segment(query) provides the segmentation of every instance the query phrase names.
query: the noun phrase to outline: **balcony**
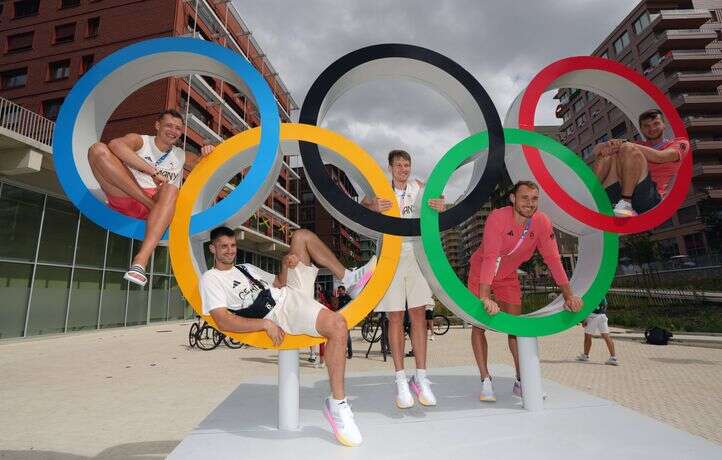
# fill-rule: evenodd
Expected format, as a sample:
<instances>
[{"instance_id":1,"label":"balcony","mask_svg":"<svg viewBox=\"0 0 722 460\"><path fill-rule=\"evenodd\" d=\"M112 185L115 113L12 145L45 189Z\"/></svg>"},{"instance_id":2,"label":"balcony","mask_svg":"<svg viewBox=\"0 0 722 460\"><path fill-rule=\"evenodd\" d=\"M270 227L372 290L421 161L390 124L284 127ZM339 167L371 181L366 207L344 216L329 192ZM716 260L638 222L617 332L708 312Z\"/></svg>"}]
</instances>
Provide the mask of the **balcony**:
<instances>
[{"instance_id":1,"label":"balcony","mask_svg":"<svg viewBox=\"0 0 722 460\"><path fill-rule=\"evenodd\" d=\"M722 117L704 117L690 116L683 119L688 131L693 132L700 132L718 134L722 128Z\"/></svg>"},{"instance_id":2,"label":"balcony","mask_svg":"<svg viewBox=\"0 0 722 460\"><path fill-rule=\"evenodd\" d=\"M203 78L199 75L193 75L191 79L191 87L197 91L206 101L215 103L222 107L221 114L231 121L236 129L240 131L243 131L251 128L248 124ZM183 80L188 82L188 77L184 77Z\"/></svg>"},{"instance_id":3,"label":"balcony","mask_svg":"<svg viewBox=\"0 0 722 460\"><path fill-rule=\"evenodd\" d=\"M683 93L674 98L673 102L678 111L696 110L719 110L722 106L722 95L710 93L711 94L705 94Z\"/></svg>"},{"instance_id":4,"label":"balcony","mask_svg":"<svg viewBox=\"0 0 722 460\"><path fill-rule=\"evenodd\" d=\"M718 74L709 72L676 72L669 77L667 81L667 89L674 92L678 91L703 90L712 91L722 84L722 74Z\"/></svg>"},{"instance_id":5,"label":"balcony","mask_svg":"<svg viewBox=\"0 0 722 460\"><path fill-rule=\"evenodd\" d=\"M694 155L717 155L722 154L722 141L691 139L691 145Z\"/></svg>"},{"instance_id":6,"label":"balcony","mask_svg":"<svg viewBox=\"0 0 722 460\"><path fill-rule=\"evenodd\" d=\"M712 65L722 61L722 54L717 50L693 49L695 50L673 50L668 52L663 56L661 65L666 71L689 70L709 70Z\"/></svg>"},{"instance_id":7,"label":"balcony","mask_svg":"<svg viewBox=\"0 0 722 460\"><path fill-rule=\"evenodd\" d=\"M711 30L689 29L682 29L678 30L667 30L656 35L656 41L659 51L665 52L670 50L691 49L700 49L705 47L717 38L717 34Z\"/></svg>"},{"instance_id":8,"label":"balcony","mask_svg":"<svg viewBox=\"0 0 722 460\"><path fill-rule=\"evenodd\" d=\"M205 139L219 143L223 142L223 138L214 131L203 121L194 114L189 112L187 116L186 122L188 127L200 135Z\"/></svg>"},{"instance_id":9,"label":"balcony","mask_svg":"<svg viewBox=\"0 0 722 460\"><path fill-rule=\"evenodd\" d=\"M722 189L709 189L708 188L707 193L710 199L717 200L722 200Z\"/></svg>"},{"instance_id":10,"label":"balcony","mask_svg":"<svg viewBox=\"0 0 722 460\"><path fill-rule=\"evenodd\" d=\"M652 21L651 26L655 32L671 29L694 29L699 27L712 19L711 13L707 10L695 9L684 9L682 10L661 10L656 18Z\"/></svg>"},{"instance_id":11,"label":"balcony","mask_svg":"<svg viewBox=\"0 0 722 460\"><path fill-rule=\"evenodd\" d=\"M722 164L695 164L693 168L693 176L696 180L698 178L709 179L718 179L722 178Z\"/></svg>"},{"instance_id":12,"label":"balcony","mask_svg":"<svg viewBox=\"0 0 722 460\"><path fill-rule=\"evenodd\" d=\"M221 20L217 15L207 0L185 0L193 8L197 6L198 17L214 31L218 38L226 38L226 45L231 49L242 55L250 62L252 62L248 56L248 49L244 50L239 44L234 36L226 26L226 22ZM244 34L252 44L255 49L262 58L262 66L269 72L260 69L264 76L273 79L283 91L288 99L289 109L287 110L280 102L274 93L279 108L289 121L291 119L289 111L298 108L294 100L291 98L290 93L267 58L261 52L260 46L256 43L247 27L238 14L234 6L227 2L226 6L233 17L239 24Z\"/></svg>"}]
</instances>

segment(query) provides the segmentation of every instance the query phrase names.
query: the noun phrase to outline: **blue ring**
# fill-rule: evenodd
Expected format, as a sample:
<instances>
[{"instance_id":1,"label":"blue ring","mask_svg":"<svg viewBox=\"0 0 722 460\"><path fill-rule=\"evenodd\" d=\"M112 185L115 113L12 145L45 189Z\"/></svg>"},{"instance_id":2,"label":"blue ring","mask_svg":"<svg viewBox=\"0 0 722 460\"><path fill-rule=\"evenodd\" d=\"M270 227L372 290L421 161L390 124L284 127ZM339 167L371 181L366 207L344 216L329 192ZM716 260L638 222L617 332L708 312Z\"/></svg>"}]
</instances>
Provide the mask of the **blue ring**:
<instances>
[{"instance_id":1,"label":"blue ring","mask_svg":"<svg viewBox=\"0 0 722 460\"><path fill-rule=\"evenodd\" d=\"M232 193L219 202L192 217L189 232L195 234L221 224L252 199L272 170L280 141L280 119L274 96L266 81L245 58L217 44L197 39L176 37L146 40L129 46L113 53L92 67L74 86L66 97L58 115L53 138L53 156L59 181L66 194L80 211L98 225L122 236L142 240L145 235L145 221L124 215L110 208L89 192L78 172L74 159L72 147L75 126L81 108L94 89L111 74L130 62L160 53L181 52L196 54L209 58L230 69L243 79L255 98L259 111L261 123L261 138L257 155L248 173ZM162 237L166 239L168 235L167 230Z\"/></svg>"}]
</instances>

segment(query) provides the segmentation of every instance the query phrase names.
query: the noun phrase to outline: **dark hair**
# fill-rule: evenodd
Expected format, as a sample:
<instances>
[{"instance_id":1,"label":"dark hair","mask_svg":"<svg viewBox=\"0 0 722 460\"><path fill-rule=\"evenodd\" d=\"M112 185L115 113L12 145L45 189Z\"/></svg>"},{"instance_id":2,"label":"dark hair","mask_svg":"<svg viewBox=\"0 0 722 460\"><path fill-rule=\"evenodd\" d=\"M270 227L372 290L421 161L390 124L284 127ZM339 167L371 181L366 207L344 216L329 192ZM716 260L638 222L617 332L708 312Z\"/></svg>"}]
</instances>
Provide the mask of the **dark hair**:
<instances>
[{"instance_id":1,"label":"dark hair","mask_svg":"<svg viewBox=\"0 0 722 460\"><path fill-rule=\"evenodd\" d=\"M165 115L169 115L173 118L175 118L179 119L183 122L184 122L184 118L177 110L173 109L166 109L166 110L159 114L157 120L161 120Z\"/></svg>"},{"instance_id":2,"label":"dark hair","mask_svg":"<svg viewBox=\"0 0 722 460\"><path fill-rule=\"evenodd\" d=\"M345 291L346 289L344 285L340 285L336 288L339 289L343 289Z\"/></svg>"},{"instance_id":3,"label":"dark hair","mask_svg":"<svg viewBox=\"0 0 722 460\"><path fill-rule=\"evenodd\" d=\"M523 180L524 181L519 181L515 184L510 193L515 195L520 188L520 187L525 186L534 189L539 190L539 186L535 183L536 182Z\"/></svg>"},{"instance_id":4,"label":"dark hair","mask_svg":"<svg viewBox=\"0 0 722 460\"><path fill-rule=\"evenodd\" d=\"M640 126L643 121L652 120L659 116L662 120L664 120L664 116L660 110L655 108L656 109L651 109L646 111L639 115L638 119Z\"/></svg>"},{"instance_id":5,"label":"dark hair","mask_svg":"<svg viewBox=\"0 0 722 460\"><path fill-rule=\"evenodd\" d=\"M221 226L213 229L210 233L210 242L213 243L220 237L223 236L231 237L235 237L235 232L230 228L225 226Z\"/></svg>"},{"instance_id":6,"label":"dark hair","mask_svg":"<svg viewBox=\"0 0 722 460\"><path fill-rule=\"evenodd\" d=\"M398 158L404 159L410 162L411 162L411 157L409 153L403 150L391 150L388 155L388 162L390 166L393 165L393 161Z\"/></svg>"}]
</instances>

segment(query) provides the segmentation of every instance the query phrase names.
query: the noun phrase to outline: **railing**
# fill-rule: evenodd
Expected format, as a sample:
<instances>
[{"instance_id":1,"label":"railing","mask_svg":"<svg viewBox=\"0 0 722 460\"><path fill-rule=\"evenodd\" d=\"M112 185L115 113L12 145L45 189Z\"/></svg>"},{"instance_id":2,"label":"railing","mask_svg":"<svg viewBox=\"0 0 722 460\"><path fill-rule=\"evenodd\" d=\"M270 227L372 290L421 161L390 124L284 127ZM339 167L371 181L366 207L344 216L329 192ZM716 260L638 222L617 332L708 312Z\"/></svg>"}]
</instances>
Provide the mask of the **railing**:
<instances>
[{"instance_id":1,"label":"railing","mask_svg":"<svg viewBox=\"0 0 722 460\"><path fill-rule=\"evenodd\" d=\"M4 128L40 143L50 148L52 144L52 139L55 123L52 121L34 112L12 102L4 98L0 97L0 128Z\"/></svg>"}]
</instances>

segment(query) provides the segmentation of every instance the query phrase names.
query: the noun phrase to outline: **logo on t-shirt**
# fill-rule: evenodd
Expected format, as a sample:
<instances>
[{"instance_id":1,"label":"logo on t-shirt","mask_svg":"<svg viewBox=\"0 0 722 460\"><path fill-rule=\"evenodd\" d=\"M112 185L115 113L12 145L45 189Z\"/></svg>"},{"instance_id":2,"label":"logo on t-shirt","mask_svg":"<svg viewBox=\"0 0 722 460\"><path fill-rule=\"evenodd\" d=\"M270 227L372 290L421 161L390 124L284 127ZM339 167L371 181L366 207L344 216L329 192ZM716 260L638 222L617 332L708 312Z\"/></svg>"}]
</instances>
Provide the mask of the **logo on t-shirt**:
<instances>
[{"instance_id":1,"label":"logo on t-shirt","mask_svg":"<svg viewBox=\"0 0 722 460\"><path fill-rule=\"evenodd\" d=\"M413 205L407 205L406 207L405 205L402 211L402 216L410 215L413 214Z\"/></svg>"},{"instance_id":2,"label":"logo on t-shirt","mask_svg":"<svg viewBox=\"0 0 722 460\"><path fill-rule=\"evenodd\" d=\"M239 281L235 280L233 282L233 288L235 289L240 283Z\"/></svg>"},{"instance_id":3,"label":"logo on t-shirt","mask_svg":"<svg viewBox=\"0 0 722 460\"><path fill-rule=\"evenodd\" d=\"M509 236L513 236L514 234L513 230L510 231L506 234Z\"/></svg>"}]
</instances>

